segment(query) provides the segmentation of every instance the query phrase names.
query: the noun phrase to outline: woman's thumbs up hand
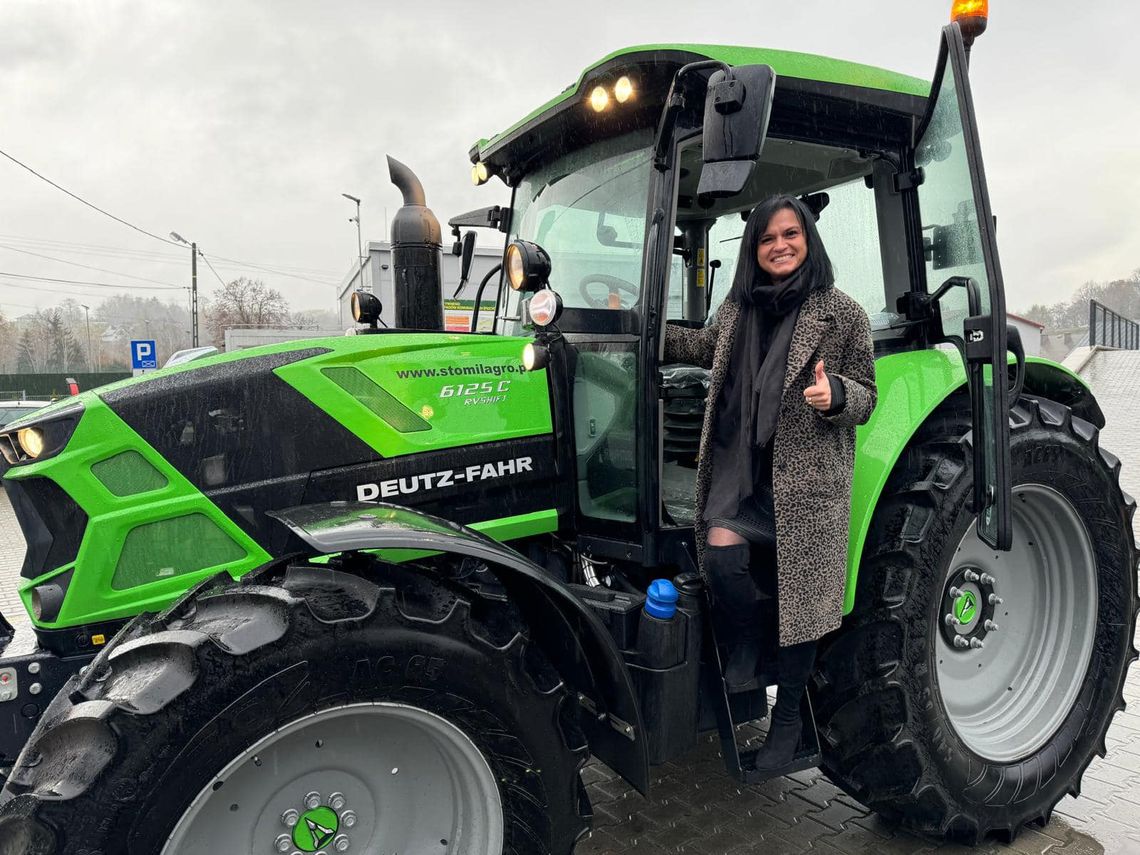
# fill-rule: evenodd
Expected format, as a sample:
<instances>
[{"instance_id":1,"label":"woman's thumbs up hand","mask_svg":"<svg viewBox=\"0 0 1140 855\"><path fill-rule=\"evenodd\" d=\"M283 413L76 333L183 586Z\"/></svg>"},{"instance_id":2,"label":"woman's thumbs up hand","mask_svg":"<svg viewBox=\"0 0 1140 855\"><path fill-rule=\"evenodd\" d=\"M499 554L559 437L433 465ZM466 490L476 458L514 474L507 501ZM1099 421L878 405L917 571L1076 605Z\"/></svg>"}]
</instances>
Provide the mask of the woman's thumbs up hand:
<instances>
[{"instance_id":1,"label":"woman's thumbs up hand","mask_svg":"<svg viewBox=\"0 0 1140 855\"><path fill-rule=\"evenodd\" d=\"M816 364L814 371L814 383L805 389L804 394L806 403L822 413L831 408L831 388L830 381L825 372L824 360L820 359Z\"/></svg>"}]
</instances>

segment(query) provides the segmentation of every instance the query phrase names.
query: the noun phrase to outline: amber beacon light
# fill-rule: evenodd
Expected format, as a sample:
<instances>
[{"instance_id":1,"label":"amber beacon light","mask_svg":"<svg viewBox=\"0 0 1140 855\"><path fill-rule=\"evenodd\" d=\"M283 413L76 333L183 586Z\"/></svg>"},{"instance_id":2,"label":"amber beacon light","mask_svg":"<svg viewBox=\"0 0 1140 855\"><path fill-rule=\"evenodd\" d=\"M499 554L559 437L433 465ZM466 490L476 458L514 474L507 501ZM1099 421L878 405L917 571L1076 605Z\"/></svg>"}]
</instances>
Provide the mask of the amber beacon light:
<instances>
[{"instance_id":1,"label":"amber beacon light","mask_svg":"<svg viewBox=\"0 0 1140 855\"><path fill-rule=\"evenodd\" d=\"M959 24L968 47L973 41L985 31L988 21L988 0L954 0L951 13L951 21Z\"/></svg>"}]
</instances>

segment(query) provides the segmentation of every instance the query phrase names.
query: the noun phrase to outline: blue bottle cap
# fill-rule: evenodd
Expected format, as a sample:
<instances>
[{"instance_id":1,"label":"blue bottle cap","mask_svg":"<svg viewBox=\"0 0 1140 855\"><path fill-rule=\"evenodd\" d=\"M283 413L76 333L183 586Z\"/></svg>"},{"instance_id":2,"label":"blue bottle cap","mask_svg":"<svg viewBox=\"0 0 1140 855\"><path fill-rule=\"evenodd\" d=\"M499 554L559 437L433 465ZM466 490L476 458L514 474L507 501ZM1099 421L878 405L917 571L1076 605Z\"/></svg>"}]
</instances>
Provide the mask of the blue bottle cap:
<instances>
[{"instance_id":1,"label":"blue bottle cap","mask_svg":"<svg viewBox=\"0 0 1140 855\"><path fill-rule=\"evenodd\" d=\"M671 581L667 579L656 579L648 587L644 609L646 613L652 617L665 620L672 618L676 611L676 604L679 596L677 590Z\"/></svg>"}]
</instances>

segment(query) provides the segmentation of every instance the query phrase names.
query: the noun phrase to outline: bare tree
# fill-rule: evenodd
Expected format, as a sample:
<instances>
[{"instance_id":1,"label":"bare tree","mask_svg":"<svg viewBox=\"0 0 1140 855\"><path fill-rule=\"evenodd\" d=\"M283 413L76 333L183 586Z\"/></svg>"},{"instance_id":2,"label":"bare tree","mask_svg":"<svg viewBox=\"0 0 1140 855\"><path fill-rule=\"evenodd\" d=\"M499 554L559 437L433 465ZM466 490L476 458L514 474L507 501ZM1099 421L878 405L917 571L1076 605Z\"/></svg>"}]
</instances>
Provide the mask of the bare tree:
<instances>
[{"instance_id":1,"label":"bare tree","mask_svg":"<svg viewBox=\"0 0 1140 855\"><path fill-rule=\"evenodd\" d=\"M14 371L16 362L17 342L17 333L13 324L0 311L0 372L6 373Z\"/></svg>"},{"instance_id":2,"label":"bare tree","mask_svg":"<svg viewBox=\"0 0 1140 855\"><path fill-rule=\"evenodd\" d=\"M280 292L267 286L260 280L252 280L241 277L214 291L206 313L206 324L210 332L212 341L218 347L223 346L225 329L239 327L245 328L274 327L290 324L290 307Z\"/></svg>"}]
</instances>

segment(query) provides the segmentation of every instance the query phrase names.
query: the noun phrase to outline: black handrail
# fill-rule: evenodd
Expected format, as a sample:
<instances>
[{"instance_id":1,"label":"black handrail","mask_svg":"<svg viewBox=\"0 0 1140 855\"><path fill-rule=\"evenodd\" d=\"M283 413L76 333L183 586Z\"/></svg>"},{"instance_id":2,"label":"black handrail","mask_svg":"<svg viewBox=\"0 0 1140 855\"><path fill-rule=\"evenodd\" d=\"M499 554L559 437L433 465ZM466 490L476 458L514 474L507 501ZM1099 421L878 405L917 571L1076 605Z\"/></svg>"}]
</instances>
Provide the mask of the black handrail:
<instances>
[{"instance_id":1,"label":"black handrail","mask_svg":"<svg viewBox=\"0 0 1140 855\"><path fill-rule=\"evenodd\" d=\"M1127 318L1112 310L1095 300L1090 300L1089 327L1089 345L1132 350L1140 349L1140 323Z\"/></svg>"}]
</instances>

